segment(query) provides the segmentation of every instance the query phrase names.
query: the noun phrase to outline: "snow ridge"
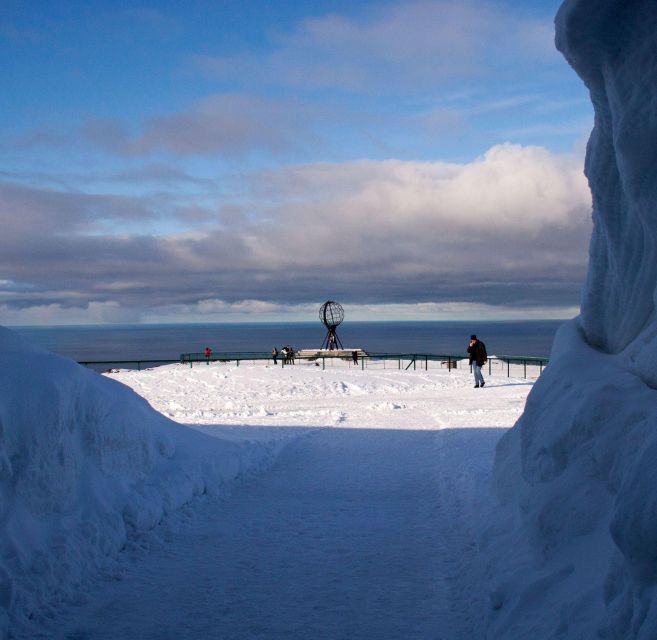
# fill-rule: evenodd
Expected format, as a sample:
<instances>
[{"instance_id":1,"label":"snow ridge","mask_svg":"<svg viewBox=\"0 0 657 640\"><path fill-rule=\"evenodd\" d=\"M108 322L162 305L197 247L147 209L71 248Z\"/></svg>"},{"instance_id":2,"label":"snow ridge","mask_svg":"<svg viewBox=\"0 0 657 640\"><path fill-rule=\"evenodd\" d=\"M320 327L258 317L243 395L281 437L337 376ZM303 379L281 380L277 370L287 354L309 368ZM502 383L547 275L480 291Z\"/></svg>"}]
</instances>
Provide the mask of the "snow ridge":
<instances>
[{"instance_id":1,"label":"snow ridge","mask_svg":"<svg viewBox=\"0 0 657 640\"><path fill-rule=\"evenodd\" d=\"M588 144L585 169L593 195L593 227L587 285L584 290L580 322L587 341L605 351L616 353L627 347L654 318L657 292L657 228L655 224L657 209L655 174L657 167L654 150L657 146L657 97L654 86L654 78L657 71L657 42L653 36L657 21L657 5L649 0L566 0L557 14L557 46L588 87L595 112L595 125Z\"/></svg>"},{"instance_id":2,"label":"snow ridge","mask_svg":"<svg viewBox=\"0 0 657 640\"><path fill-rule=\"evenodd\" d=\"M99 375L57 355L32 347L12 332L0 326L0 516L4 533L0 537L0 637L30 637L33 630L42 628L61 605L75 604L84 598L85 585L97 575L113 575L119 550L160 522L164 516L205 492L213 493L248 470L264 464L277 452L276 443L239 443L223 441L182 426L162 416L128 387Z\"/></svg>"},{"instance_id":3,"label":"snow ridge","mask_svg":"<svg viewBox=\"0 0 657 640\"><path fill-rule=\"evenodd\" d=\"M657 320L654 307L657 295L657 90L653 84L657 68L657 5L650 0L566 0L557 16L557 45L588 87L595 110L595 126L588 145L585 170L592 190L594 227L590 248L590 263L580 317L563 326L556 337L549 367L531 391L523 416L497 447L495 466L496 489L504 507L482 543L490 558L491 602L489 629L490 638L603 638L648 640L657 637L657 433Z\"/></svg>"}]
</instances>

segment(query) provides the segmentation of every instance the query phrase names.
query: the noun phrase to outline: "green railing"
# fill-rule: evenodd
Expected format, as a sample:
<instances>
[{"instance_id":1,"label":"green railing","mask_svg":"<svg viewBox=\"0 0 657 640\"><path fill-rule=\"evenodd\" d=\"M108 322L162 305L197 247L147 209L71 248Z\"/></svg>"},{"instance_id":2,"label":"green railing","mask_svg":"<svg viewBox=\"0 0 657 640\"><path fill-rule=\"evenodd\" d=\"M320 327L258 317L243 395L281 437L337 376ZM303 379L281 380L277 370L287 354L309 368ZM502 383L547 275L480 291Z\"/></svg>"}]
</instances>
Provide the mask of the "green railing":
<instances>
[{"instance_id":1,"label":"green railing","mask_svg":"<svg viewBox=\"0 0 657 640\"><path fill-rule=\"evenodd\" d=\"M398 369L422 368L429 370L429 363L440 362L441 366L450 370L460 368L469 367L467 356L456 354L427 354L405 353L370 353L362 360L379 361L397 361ZM527 366L539 367L539 375L549 362L549 358L544 357L499 355L490 357L486 365L490 376L493 372L493 363L506 369L507 377L511 377L511 365L523 367L523 377L527 378Z\"/></svg>"},{"instance_id":2,"label":"green railing","mask_svg":"<svg viewBox=\"0 0 657 640\"><path fill-rule=\"evenodd\" d=\"M359 355L356 363L349 357L337 358L332 355L304 357L296 354L292 360L286 360L279 354L276 362L282 367L289 366L308 360L314 361L316 365L321 365L323 369L334 365L336 360L346 361L350 367L358 366L362 369L382 367L387 368L392 367L400 370L436 368L436 362L443 369L449 370L469 368L467 357L456 354L386 353L372 352L365 355ZM181 354L178 359L150 359L144 358L136 360L91 360L79 361L79 364L93 368L98 371L104 371L111 367L140 369L166 364L179 363L192 365L201 363L220 362L235 362L236 366L245 361L273 361L270 352L218 352L207 358L204 353L193 353ZM518 368L522 366L522 377L527 378L528 367L538 367L539 376L550 361L548 357L514 356L501 355L490 357L484 368L491 375L498 372L521 377Z\"/></svg>"},{"instance_id":3,"label":"green railing","mask_svg":"<svg viewBox=\"0 0 657 640\"><path fill-rule=\"evenodd\" d=\"M469 368L467 358L459 354L385 353L372 352L365 355L359 355L355 363L350 357L339 358L333 355L315 355L307 357L296 354L292 360L286 360L279 354L276 363L283 367L310 360L324 368L334 366L336 361L346 362L352 368L356 366L362 369L371 368L395 368L400 370L437 368L435 363L439 363L439 368L448 370ZM208 365L212 362L235 362L236 366L245 361L273 361L270 352L217 352L207 358L204 353L190 353L182 354L176 359L100 360L92 360L78 361L82 365L91 367L98 371L104 371L111 367L140 369L166 364L179 363L192 365L203 363ZM538 367L538 374L542 373L543 368L549 363L549 358L543 357L499 355L490 357L484 368L491 375L498 372L510 377L520 377L520 366L522 371L522 377L527 378L528 367Z\"/></svg>"},{"instance_id":4,"label":"green railing","mask_svg":"<svg viewBox=\"0 0 657 640\"><path fill-rule=\"evenodd\" d=\"M319 355L305 356L297 354L290 360L284 360L280 353L277 357L277 363L282 367L293 365L304 360L311 360L317 364L321 363L322 369L338 360L348 361L351 366L358 366L363 369L373 367L382 362L386 369L386 363L397 363L397 369L412 370L422 369L429 370L431 363L439 362L441 368L445 368L450 371L459 368L469 368L466 356L453 354L391 353L372 352L365 355L359 355L355 363L349 356L337 357L333 355ZM238 367L241 361L273 361L271 354L267 352L226 352L212 353L208 358L203 352L181 354L179 362L189 364L191 368L194 363L227 362L234 361ZM540 374L549 361L548 357L516 356L499 355L490 357L485 367L488 371L489 375L493 374L494 368L505 370L507 377L511 377L512 367L522 366L523 377L527 378L527 367L538 367Z\"/></svg>"},{"instance_id":5,"label":"green railing","mask_svg":"<svg viewBox=\"0 0 657 640\"><path fill-rule=\"evenodd\" d=\"M137 360L92 360L78 361L78 364L88 367L92 367L96 370L105 370L101 365L128 365L128 368L135 368L140 371L143 368L149 368L153 365L157 366L167 364L179 363L180 359L141 359Z\"/></svg>"},{"instance_id":6,"label":"green railing","mask_svg":"<svg viewBox=\"0 0 657 640\"><path fill-rule=\"evenodd\" d=\"M268 352L214 352L208 357L202 352L198 353L184 353L180 355L179 362L192 364L194 363L205 362L207 363L216 361L223 362L235 361L238 366L240 361L249 361L272 360L272 355ZM283 358L279 354L278 359Z\"/></svg>"}]
</instances>

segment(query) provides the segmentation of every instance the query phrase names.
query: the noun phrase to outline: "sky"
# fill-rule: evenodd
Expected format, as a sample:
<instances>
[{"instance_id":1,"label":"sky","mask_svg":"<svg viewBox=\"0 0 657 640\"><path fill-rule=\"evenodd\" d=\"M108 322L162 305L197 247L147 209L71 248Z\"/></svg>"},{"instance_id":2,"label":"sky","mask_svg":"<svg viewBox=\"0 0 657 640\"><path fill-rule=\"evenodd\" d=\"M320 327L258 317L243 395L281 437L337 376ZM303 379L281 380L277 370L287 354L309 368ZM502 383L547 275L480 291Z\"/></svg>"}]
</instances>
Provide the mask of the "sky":
<instances>
[{"instance_id":1,"label":"sky","mask_svg":"<svg viewBox=\"0 0 657 640\"><path fill-rule=\"evenodd\" d=\"M348 320L396 320L563 318L576 315L586 270L591 222L591 197L583 171L583 159L594 116L585 87L554 47L554 16L560 3L549 0L366 1L320 0L150 2L4 0L0 22L0 325L315 320L319 304L330 298L342 302Z\"/></svg>"}]
</instances>

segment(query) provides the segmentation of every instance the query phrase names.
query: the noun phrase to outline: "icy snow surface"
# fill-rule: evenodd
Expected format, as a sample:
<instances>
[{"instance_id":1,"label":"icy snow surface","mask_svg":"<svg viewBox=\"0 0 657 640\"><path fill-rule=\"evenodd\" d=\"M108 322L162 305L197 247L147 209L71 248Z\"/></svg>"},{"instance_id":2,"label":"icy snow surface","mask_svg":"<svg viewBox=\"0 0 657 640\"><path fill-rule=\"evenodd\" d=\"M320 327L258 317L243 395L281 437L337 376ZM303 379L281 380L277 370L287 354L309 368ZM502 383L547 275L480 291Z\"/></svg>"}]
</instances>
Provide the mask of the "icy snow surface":
<instances>
[{"instance_id":1,"label":"icy snow surface","mask_svg":"<svg viewBox=\"0 0 657 640\"><path fill-rule=\"evenodd\" d=\"M71 614L59 638L115 638L174 637L179 638L452 638L480 636L488 607L488 594L483 591L476 542L482 513L487 512L493 449L503 427L509 427L520 413L531 381L490 377L486 390L474 390L468 370L455 371L361 370L346 364L324 371L311 364L284 368L258 365L169 366L150 371L111 374L144 395L156 407L207 432L249 439L274 428L304 433L289 444L271 469L236 488L228 498L208 500L183 523L176 524L160 549L130 569L121 584L107 586L91 605Z\"/></svg>"},{"instance_id":2,"label":"icy snow surface","mask_svg":"<svg viewBox=\"0 0 657 640\"><path fill-rule=\"evenodd\" d=\"M498 522L485 534L482 551L490 560L491 602L494 606L488 631L490 638L601 638L654 640L657 636L657 319L655 312L657 273L657 4L652 0L566 0L557 16L557 45L589 88L595 111L595 126L589 142L585 168L592 191L594 227L581 316L560 329L553 347L550 367L531 391L523 418L501 439L496 452L495 476L506 522Z\"/></svg>"},{"instance_id":3,"label":"icy snow surface","mask_svg":"<svg viewBox=\"0 0 657 640\"><path fill-rule=\"evenodd\" d=\"M6 629L13 638L339 638L480 638L490 604L481 579L482 567L476 540L491 503L489 492L494 447L501 433L519 417L532 382L493 374L484 390L473 389L469 371L361 369L346 364L325 370L308 364L284 368L258 364L173 365L140 372L125 371L99 376L64 359L33 349L5 330L0 331L1 408L3 467L2 599Z\"/></svg>"},{"instance_id":4,"label":"icy snow surface","mask_svg":"<svg viewBox=\"0 0 657 640\"><path fill-rule=\"evenodd\" d=\"M557 18L557 44L589 89L595 112L595 126L588 145L585 170L592 190L594 227L591 241L588 280L584 293L580 323L588 342L608 352L617 352L628 346L650 324L655 325L655 303L657 292L657 226L655 221L657 185L657 95L655 85L657 69L657 5L651 0L568 0L562 5Z\"/></svg>"},{"instance_id":5,"label":"icy snow surface","mask_svg":"<svg viewBox=\"0 0 657 640\"><path fill-rule=\"evenodd\" d=\"M322 370L311 367L167 367L150 372L111 375L137 389L162 415L126 387L24 344L7 331L0 331L0 477L2 518L0 574L0 630L17 638L417 638L523 640L599 638L650 640L657 638L657 138L657 3L653 0L567 0L557 17L557 44L590 89L597 119L587 152L586 171L592 189L594 226L581 317L562 327L555 341L550 365L528 396L526 410L514 428L504 433L520 413L529 386L521 381L490 378L485 389L474 390L465 372ZM491 512L489 490L491 455L501 433L495 456L494 479L501 506Z\"/></svg>"},{"instance_id":6,"label":"icy snow surface","mask_svg":"<svg viewBox=\"0 0 657 640\"><path fill-rule=\"evenodd\" d=\"M120 559L148 546L148 534L161 521L201 494L216 494L235 479L272 461L285 439L280 435L248 444L230 439L212 438L173 422L152 409L145 400L127 387L88 370L67 359L30 346L12 332L0 327L0 598L0 637L32 637L63 608L83 602L96 579L121 574Z\"/></svg>"}]
</instances>

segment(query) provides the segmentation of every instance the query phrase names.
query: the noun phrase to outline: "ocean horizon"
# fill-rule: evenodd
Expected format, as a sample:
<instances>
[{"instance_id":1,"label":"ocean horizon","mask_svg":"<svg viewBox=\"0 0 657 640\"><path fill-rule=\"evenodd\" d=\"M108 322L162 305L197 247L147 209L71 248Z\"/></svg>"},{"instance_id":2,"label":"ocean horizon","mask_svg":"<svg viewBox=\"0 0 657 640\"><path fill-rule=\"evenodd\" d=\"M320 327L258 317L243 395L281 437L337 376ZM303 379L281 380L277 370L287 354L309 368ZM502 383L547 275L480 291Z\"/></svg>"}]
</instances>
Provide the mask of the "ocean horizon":
<instances>
[{"instance_id":1,"label":"ocean horizon","mask_svg":"<svg viewBox=\"0 0 657 640\"><path fill-rule=\"evenodd\" d=\"M208 345L215 354L223 352L265 352L290 344L295 350L320 347L327 331L320 322L279 322L267 323L146 324L45 326L22 326L8 327L34 344L77 361L101 361L178 359L181 353L200 352ZM370 352L464 354L471 334L476 334L486 344L489 354L502 355L548 357L555 333L564 320L488 321L347 321L336 331L345 348L360 348Z\"/></svg>"}]
</instances>

